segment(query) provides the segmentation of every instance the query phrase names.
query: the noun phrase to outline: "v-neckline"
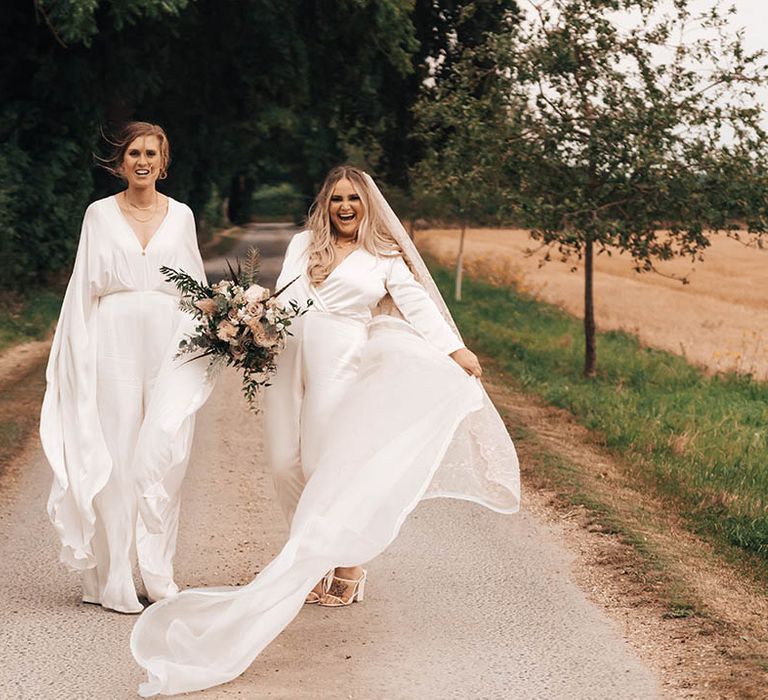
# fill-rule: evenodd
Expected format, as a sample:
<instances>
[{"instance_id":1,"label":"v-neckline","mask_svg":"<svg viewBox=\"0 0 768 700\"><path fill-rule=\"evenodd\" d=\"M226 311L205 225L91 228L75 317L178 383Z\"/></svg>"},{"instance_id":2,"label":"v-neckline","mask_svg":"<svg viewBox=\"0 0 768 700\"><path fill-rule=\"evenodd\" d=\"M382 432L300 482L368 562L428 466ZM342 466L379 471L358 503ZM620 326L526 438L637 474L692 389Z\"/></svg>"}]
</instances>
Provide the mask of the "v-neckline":
<instances>
[{"instance_id":1,"label":"v-neckline","mask_svg":"<svg viewBox=\"0 0 768 700\"><path fill-rule=\"evenodd\" d=\"M155 239L164 226L170 215L173 199L167 196L168 204L165 215L154 231L147 241L146 245L142 246L139 237L121 208L117 199L118 194L112 196L117 213L131 234L140 251L144 254Z\"/></svg>"},{"instance_id":2,"label":"v-neckline","mask_svg":"<svg viewBox=\"0 0 768 700\"><path fill-rule=\"evenodd\" d=\"M321 284L324 284L329 281L339 268L343 266L347 261L350 258L354 255L360 250L360 246L356 246L352 251L345 256L343 260L336 265Z\"/></svg>"}]
</instances>

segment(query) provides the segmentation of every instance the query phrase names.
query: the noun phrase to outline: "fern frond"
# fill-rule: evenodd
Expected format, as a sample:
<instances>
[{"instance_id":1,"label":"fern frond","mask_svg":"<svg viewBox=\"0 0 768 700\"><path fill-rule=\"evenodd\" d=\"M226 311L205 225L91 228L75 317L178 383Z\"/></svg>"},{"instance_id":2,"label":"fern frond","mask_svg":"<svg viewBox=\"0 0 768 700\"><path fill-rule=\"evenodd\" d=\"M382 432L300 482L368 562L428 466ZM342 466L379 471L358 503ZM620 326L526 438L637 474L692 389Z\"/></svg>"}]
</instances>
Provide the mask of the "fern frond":
<instances>
[{"instance_id":1,"label":"fern frond","mask_svg":"<svg viewBox=\"0 0 768 700\"><path fill-rule=\"evenodd\" d=\"M165 277L166 281L173 283L183 295L191 297L196 300L208 297L209 295L206 288L190 275L181 269L177 270L163 265L160 270Z\"/></svg>"},{"instance_id":2,"label":"fern frond","mask_svg":"<svg viewBox=\"0 0 768 700\"><path fill-rule=\"evenodd\" d=\"M252 245L248 250L245 256L242 268L242 286L246 288L256 282L259 274L261 258L259 249Z\"/></svg>"}]
</instances>

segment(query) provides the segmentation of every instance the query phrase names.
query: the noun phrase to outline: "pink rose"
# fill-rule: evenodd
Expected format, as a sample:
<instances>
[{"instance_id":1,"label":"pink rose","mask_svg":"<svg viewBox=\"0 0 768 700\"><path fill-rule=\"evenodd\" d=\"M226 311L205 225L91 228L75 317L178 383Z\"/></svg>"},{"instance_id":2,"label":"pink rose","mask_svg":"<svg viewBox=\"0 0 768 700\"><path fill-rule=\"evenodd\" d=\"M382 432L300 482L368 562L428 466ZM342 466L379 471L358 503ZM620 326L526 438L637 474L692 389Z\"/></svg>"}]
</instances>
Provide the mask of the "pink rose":
<instances>
[{"instance_id":1,"label":"pink rose","mask_svg":"<svg viewBox=\"0 0 768 700\"><path fill-rule=\"evenodd\" d=\"M250 302L246 307L246 313L252 317L256 318L260 318L263 314L264 310L264 305L259 302Z\"/></svg>"},{"instance_id":2,"label":"pink rose","mask_svg":"<svg viewBox=\"0 0 768 700\"><path fill-rule=\"evenodd\" d=\"M244 296L246 302L260 302L264 301L270 297L270 291L268 289L256 284L252 285L245 291Z\"/></svg>"},{"instance_id":3,"label":"pink rose","mask_svg":"<svg viewBox=\"0 0 768 700\"><path fill-rule=\"evenodd\" d=\"M222 340L228 341L234 338L237 334L237 328L233 324L226 320L224 320L219 323L217 331L217 337Z\"/></svg>"},{"instance_id":4,"label":"pink rose","mask_svg":"<svg viewBox=\"0 0 768 700\"><path fill-rule=\"evenodd\" d=\"M279 334L272 330L265 328L263 324L257 319L255 318L250 320L247 324L251 331L255 342L259 345L266 348L274 347L279 344L280 340Z\"/></svg>"}]
</instances>

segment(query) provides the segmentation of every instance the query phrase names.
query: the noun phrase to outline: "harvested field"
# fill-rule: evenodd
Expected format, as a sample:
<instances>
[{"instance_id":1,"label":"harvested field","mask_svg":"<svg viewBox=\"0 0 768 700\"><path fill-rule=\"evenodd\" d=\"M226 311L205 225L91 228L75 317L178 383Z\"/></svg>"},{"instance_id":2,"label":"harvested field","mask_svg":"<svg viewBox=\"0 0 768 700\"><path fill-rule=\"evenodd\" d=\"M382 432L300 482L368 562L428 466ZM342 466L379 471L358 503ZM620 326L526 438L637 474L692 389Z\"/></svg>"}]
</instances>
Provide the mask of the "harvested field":
<instances>
[{"instance_id":1,"label":"harvested field","mask_svg":"<svg viewBox=\"0 0 768 700\"><path fill-rule=\"evenodd\" d=\"M628 256L599 256L596 261L595 298L597 323L600 330L623 330L635 334L644 344L683 355L691 361L714 371L735 371L752 374L757 379L768 380L768 250L749 248L724 236L716 236L706 254L706 260L695 264L684 258L659 264L659 270L666 275L688 276L690 285L658 274L635 272ZM465 247L466 273L499 284L516 284L519 289L547 302L557 305L574 315L581 316L583 308L583 270L576 258L565 263L555 259L540 266L545 251L527 255L527 251L538 249L540 244L530 239L528 231L517 229L468 229ZM420 249L447 265L453 265L458 247L458 230L430 229L416 232L416 241Z\"/></svg>"}]
</instances>

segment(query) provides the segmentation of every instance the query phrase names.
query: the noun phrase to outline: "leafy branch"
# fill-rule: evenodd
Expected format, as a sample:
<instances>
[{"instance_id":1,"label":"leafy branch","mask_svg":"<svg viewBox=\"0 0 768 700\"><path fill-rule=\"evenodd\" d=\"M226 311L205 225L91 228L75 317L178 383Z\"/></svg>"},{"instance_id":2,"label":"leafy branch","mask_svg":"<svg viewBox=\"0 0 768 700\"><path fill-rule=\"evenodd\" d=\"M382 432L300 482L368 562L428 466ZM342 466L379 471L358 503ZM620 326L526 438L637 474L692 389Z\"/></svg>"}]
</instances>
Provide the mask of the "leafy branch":
<instances>
[{"instance_id":1,"label":"leafy branch","mask_svg":"<svg viewBox=\"0 0 768 700\"><path fill-rule=\"evenodd\" d=\"M183 295L197 300L211 297L210 291L182 269L176 270L167 266L163 266L159 269L165 277L166 281L172 283L181 291Z\"/></svg>"}]
</instances>

